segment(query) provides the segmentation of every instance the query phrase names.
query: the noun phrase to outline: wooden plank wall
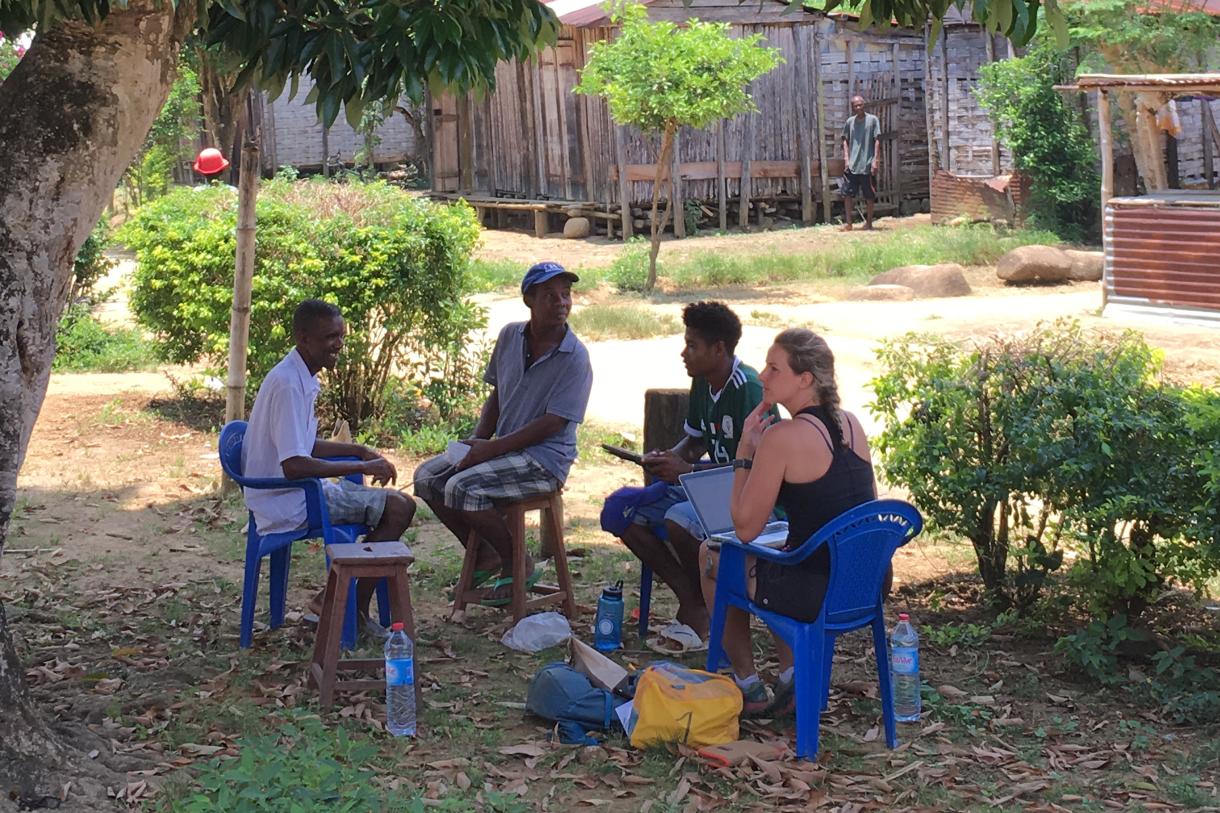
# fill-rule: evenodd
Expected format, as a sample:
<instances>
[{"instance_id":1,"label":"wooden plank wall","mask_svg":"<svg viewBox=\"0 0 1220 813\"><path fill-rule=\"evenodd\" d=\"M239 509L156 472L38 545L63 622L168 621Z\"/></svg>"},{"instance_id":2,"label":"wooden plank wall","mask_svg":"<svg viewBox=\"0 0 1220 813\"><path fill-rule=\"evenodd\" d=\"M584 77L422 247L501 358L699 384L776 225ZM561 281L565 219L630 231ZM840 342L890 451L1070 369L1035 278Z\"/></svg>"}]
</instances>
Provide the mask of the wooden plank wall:
<instances>
[{"instance_id":1,"label":"wooden plank wall","mask_svg":"<svg viewBox=\"0 0 1220 813\"><path fill-rule=\"evenodd\" d=\"M904 198L918 200L928 197L927 147L924 102L924 48L922 31L859 31L853 21L785 11L778 3L737 5L733 0L695 0L689 12L676 0L660 0L649 8L653 17L725 19L743 34L758 33L781 52L786 62L754 83L753 93L760 112L753 114L753 162L800 162L798 124L801 115L822 138L821 152L830 160L841 157L839 138L853 92L892 83L897 55L901 100L893 114L899 132L900 186ZM615 128L604 100L571 93L591 46L612 36L610 27L564 27L558 44L529 63L500 63L494 92L469 104L473 133L471 190L475 194L594 201L605 206L619 203ZM742 162L745 116L738 117L723 126L724 155L718 153L719 135L715 126L705 131L684 130L681 134L681 163ZM437 121L435 190L454 191L462 174L453 164L460 163L461 140L449 125L450 110L461 113L462 107L443 97L432 106L446 115ZM756 172L749 196L802 199L798 177L760 177ZM621 133L626 164L654 164L656 146L628 127ZM714 202L719 198L717 177L684 181L683 198ZM797 57L797 41L818 48L825 122L817 123L812 53ZM816 143L809 143L814 203L821 200ZM651 200L651 182L629 184L633 203ZM734 177L726 182L728 199L740 199L740 182ZM885 170L885 189L894 186L891 173Z\"/></svg>"},{"instance_id":2,"label":"wooden plank wall","mask_svg":"<svg viewBox=\"0 0 1220 813\"><path fill-rule=\"evenodd\" d=\"M974 91L978 84L979 68L989 61L986 36L977 24L945 26L943 30L944 43L938 42L930 54L931 86L927 93L931 114L933 144L943 151L944 139L944 122L947 118L949 127L948 164L942 168L958 175L993 176L993 157L994 129L989 115L978 103ZM999 151L999 173L1012 171L1011 154L1002 147ZM993 54L1006 55L1006 40L997 36L991 49ZM945 99L945 68L948 72L948 100Z\"/></svg>"}]
</instances>

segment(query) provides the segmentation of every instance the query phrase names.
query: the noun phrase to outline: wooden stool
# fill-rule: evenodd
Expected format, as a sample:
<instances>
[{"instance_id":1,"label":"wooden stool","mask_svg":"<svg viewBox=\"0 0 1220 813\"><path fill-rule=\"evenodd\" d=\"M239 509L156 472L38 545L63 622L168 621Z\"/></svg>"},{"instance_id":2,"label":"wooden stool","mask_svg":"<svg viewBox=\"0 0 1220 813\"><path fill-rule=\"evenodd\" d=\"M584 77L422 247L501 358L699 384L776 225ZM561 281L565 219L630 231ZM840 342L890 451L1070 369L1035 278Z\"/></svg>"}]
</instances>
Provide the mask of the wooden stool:
<instances>
[{"instance_id":1,"label":"wooden stool","mask_svg":"<svg viewBox=\"0 0 1220 813\"><path fill-rule=\"evenodd\" d=\"M320 690L321 707L327 708L332 704L335 690L375 689L384 686L384 679L338 679L340 671L375 671L384 669L384 659L339 659L340 642L349 586L353 578L386 578L388 582L391 620L403 622L408 635L414 640L415 632L407 566L415 560L410 549L400 541L328 545L326 551L331 562L309 675L309 682ZM417 677L416 688L418 701L419 682Z\"/></svg>"},{"instance_id":2,"label":"wooden stool","mask_svg":"<svg viewBox=\"0 0 1220 813\"><path fill-rule=\"evenodd\" d=\"M564 613L570 620L576 616L575 604L564 544L562 492L551 493L500 506L512 538L513 562L512 598L509 606L515 623L534 608L560 602ZM527 601L525 561L526 553L524 516L527 511L540 511L540 523L542 527L543 555L551 554L555 561L558 585L536 584L529 591L542 597ZM486 588L473 589L472 585L480 542L479 536L472 532L467 540L461 573L456 590L451 617L464 610L467 604L480 602L486 592Z\"/></svg>"}]
</instances>

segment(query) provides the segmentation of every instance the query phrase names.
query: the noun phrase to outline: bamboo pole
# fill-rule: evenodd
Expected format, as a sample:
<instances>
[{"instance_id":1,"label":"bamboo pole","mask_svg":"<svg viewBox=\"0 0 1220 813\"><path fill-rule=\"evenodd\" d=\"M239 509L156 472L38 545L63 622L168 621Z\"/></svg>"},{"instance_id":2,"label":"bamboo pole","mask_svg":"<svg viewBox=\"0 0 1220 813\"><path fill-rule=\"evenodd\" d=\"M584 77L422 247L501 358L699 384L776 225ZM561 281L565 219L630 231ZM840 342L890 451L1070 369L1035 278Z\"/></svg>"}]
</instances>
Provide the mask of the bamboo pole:
<instances>
[{"instance_id":1,"label":"bamboo pole","mask_svg":"<svg viewBox=\"0 0 1220 813\"><path fill-rule=\"evenodd\" d=\"M746 112L744 121L743 148L741 159L739 216L739 226L744 229L748 224L751 186L750 165L754 148L755 131L754 114Z\"/></svg>"},{"instance_id":2,"label":"bamboo pole","mask_svg":"<svg viewBox=\"0 0 1220 813\"><path fill-rule=\"evenodd\" d=\"M1106 209L1113 193L1114 171L1110 106L1108 95L1105 90L1098 90L1098 125L1101 153L1102 169L1101 192L1101 211L1104 253L1108 255L1111 249L1106 221ZM1103 279L1102 294L1102 303L1103 311L1107 301L1110 279Z\"/></svg>"},{"instance_id":3,"label":"bamboo pole","mask_svg":"<svg viewBox=\"0 0 1220 813\"><path fill-rule=\"evenodd\" d=\"M229 354L227 376L225 422L245 419L246 370L255 251L256 207L259 176L259 131L257 127L246 141L241 152L236 243L235 272L231 312ZM235 486L225 478L224 490L231 491Z\"/></svg>"},{"instance_id":4,"label":"bamboo pole","mask_svg":"<svg viewBox=\"0 0 1220 813\"><path fill-rule=\"evenodd\" d=\"M949 142L949 123L950 89L948 39L948 27L942 27L941 38L941 51L943 71L942 82L941 127L942 132L941 149L941 168L952 172L951 153Z\"/></svg>"},{"instance_id":5,"label":"bamboo pole","mask_svg":"<svg viewBox=\"0 0 1220 813\"><path fill-rule=\"evenodd\" d=\"M939 150L936 145L934 122L931 102L933 98L932 90L931 53L929 40L930 36L930 25L926 22L924 27L925 37L925 47L923 48L924 76L923 98L925 110L925 119L927 135L928 170L929 192L932 184L932 178L939 166Z\"/></svg>"},{"instance_id":6,"label":"bamboo pole","mask_svg":"<svg viewBox=\"0 0 1220 813\"><path fill-rule=\"evenodd\" d=\"M1209 189L1216 189L1216 182L1214 172L1214 146L1211 129L1214 125L1212 118L1209 100L1204 98L1199 100L1200 107L1203 151L1203 166L1205 179Z\"/></svg>"},{"instance_id":7,"label":"bamboo pole","mask_svg":"<svg viewBox=\"0 0 1220 813\"><path fill-rule=\"evenodd\" d=\"M1000 174L1000 149L993 125L990 150L991 155L992 175L995 176ZM987 63L994 63L996 60L994 39L991 31L983 30Z\"/></svg>"},{"instance_id":8,"label":"bamboo pole","mask_svg":"<svg viewBox=\"0 0 1220 813\"><path fill-rule=\"evenodd\" d=\"M830 197L829 172L823 134L825 107L823 84L821 74L820 37L815 34L813 38L813 65L815 92L816 124L813 130L818 161L823 210L823 222L830 223L832 215L832 202Z\"/></svg>"},{"instance_id":9,"label":"bamboo pole","mask_svg":"<svg viewBox=\"0 0 1220 813\"><path fill-rule=\"evenodd\" d=\"M903 95L900 68L900 45L896 41L892 46L891 56L894 79L893 80L895 102L891 115L891 128L893 135L891 142L892 168L892 184L895 207L894 216L900 216L903 198L901 173L902 169L901 148L902 144L901 133Z\"/></svg>"},{"instance_id":10,"label":"bamboo pole","mask_svg":"<svg viewBox=\"0 0 1220 813\"><path fill-rule=\"evenodd\" d=\"M717 180L719 227L721 232L727 231L727 183L725 171L726 149L726 132L727 120L721 118L717 130Z\"/></svg>"},{"instance_id":11,"label":"bamboo pole","mask_svg":"<svg viewBox=\"0 0 1220 813\"><path fill-rule=\"evenodd\" d=\"M633 236L633 218L631 213L630 186L625 159L626 154L624 133L621 125L612 124L618 171L618 185L621 214L622 235L625 242Z\"/></svg>"},{"instance_id":12,"label":"bamboo pole","mask_svg":"<svg viewBox=\"0 0 1220 813\"><path fill-rule=\"evenodd\" d=\"M674 215L673 226L674 238L681 239L686 237L684 204L681 174L681 146L680 131L676 131L673 135L670 172L670 193Z\"/></svg>"}]
</instances>

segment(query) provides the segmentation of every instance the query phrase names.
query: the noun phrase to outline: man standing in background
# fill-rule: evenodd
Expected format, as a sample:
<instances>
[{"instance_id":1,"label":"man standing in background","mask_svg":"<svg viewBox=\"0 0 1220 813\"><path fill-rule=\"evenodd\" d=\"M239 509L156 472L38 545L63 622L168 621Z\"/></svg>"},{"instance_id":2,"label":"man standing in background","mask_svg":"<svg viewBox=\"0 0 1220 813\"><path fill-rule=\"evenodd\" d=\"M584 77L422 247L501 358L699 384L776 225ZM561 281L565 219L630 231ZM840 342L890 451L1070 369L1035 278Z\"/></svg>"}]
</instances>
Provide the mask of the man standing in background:
<instances>
[{"instance_id":1,"label":"man standing in background","mask_svg":"<svg viewBox=\"0 0 1220 813\"><path fill-rule=\"evenodd\" d=\"M880 123L875 115L864 112L865 100L859 94L851 99L852 116L845 122L841 136L845 166L843 196L845 200L845 231L851 231L855 198L863 197L866 203L866 214L865 229L871 231L875 204L875 176L878 170Z\"/></svg>"}]
</instances>

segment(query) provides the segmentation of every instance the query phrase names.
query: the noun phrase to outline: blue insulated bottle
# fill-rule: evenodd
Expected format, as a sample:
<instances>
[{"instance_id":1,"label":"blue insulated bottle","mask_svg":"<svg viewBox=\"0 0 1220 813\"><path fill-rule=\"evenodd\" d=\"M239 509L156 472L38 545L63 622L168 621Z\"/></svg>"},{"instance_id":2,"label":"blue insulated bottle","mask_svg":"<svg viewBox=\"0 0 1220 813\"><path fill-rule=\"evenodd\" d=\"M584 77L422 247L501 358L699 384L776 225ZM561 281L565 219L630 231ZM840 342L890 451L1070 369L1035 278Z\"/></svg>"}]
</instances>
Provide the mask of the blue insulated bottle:
<instances>
[{"instance_id":1,"label":"blue insulated bottle","mask_svg":"<svg viewBox=\"0 0 1220 813\"><path fill-rule=\"evenodd\" d=\"M597 650L607 652L620 648L622 643L621 636L624 611L623 594L623 583L620 579L616 585L605 587L599 599L596 615L594 645Z\"/></svg>"}]
</instances>

